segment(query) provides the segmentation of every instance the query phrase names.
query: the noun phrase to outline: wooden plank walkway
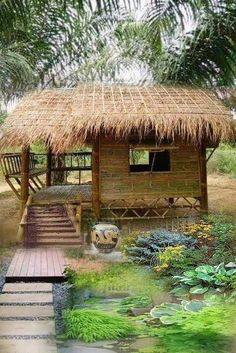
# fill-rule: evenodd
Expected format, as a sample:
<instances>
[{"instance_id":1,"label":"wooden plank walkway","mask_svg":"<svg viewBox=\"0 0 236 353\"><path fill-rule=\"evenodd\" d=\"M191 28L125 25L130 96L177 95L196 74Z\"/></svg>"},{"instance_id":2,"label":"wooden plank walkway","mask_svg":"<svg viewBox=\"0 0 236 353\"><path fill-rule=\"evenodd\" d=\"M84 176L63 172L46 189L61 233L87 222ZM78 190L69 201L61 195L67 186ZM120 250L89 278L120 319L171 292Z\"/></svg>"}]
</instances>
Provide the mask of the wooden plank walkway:
<instances>
[{"instance_id":1,"label":"wooden plank walkway","mask_svg":"<svg viewBox=\"0 0 236 353\"><path fill-rule=\"evenodd\" d=\"M63 281L65 278L63 273L66 265L63 250L55 248L30 248L28 249L18 249L15 254L9 267L6 276L6 282L25 281L35 281L54 282Z\"/></svg>"}]
</instances>

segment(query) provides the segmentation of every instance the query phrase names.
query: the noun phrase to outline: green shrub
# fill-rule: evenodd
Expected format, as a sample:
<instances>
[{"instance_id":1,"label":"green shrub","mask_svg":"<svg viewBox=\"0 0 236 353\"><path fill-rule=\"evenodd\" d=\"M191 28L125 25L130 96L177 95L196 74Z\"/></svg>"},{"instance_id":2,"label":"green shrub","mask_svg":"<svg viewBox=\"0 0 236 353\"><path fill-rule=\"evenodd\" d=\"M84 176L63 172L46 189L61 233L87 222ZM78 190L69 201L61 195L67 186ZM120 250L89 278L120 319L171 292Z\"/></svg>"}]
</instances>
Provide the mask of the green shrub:
<instances>
[{"instance_id":1,"label":"green shrub","mask_svg":"<svg viewBox=\"0 0 236 353\"><path fill-rule=\"evenodd\" d=\"M236 178L236 147L234 146L229 145L225 144L221 144L219 148L217 149L216 150L210 159L208 163L208 172L211 173L221 173L229 175L235 178Z\"/></svg>"},{"instance_id":2,"label":"green shrub","mask_svg":"<svg viewBox=\"0 0 236 353\"><path fill-rule=\"evenodd\" d=\"M199 258L199 264L206 263L213 265L216 265L222 262L226 263L231 262L235 262L236 258L236 227L230 218L224 215L220 214L210 214L203 217L203 219L196 223L190 224L186 230L185 234L193 237L198 240L198 247L199 251L202 251L202 259ZM193 257L196 250L195 250L192 253ZM193 263L197 265L194 260Z\"/></svg>"},{"instance_id":3,"label":"green shrub","mask_svg":"<svg viewBox=\"0 0 236 353\"><path fill-rule=\"evenodd\" d=\"M206 215L205 219L211 226L211 234L215 239L212 250L212 255L213 256L209 257L208 263L212 265L216 265L222 262L228 263L229 262L236 262L236 227L229 218L223 215L219 214L211 214L207 216Z\"/></svg>"},{"instance_id":4,"label":"green shrub","mask_svg":"<svg viewBox=\"0 0 236 353\"><path fill-rule=\"evenodd\" d=\"M138 237L139 235L140 237L140 232L136 231L137 232L132 232L127 235L124 235L121 239L121 243L119 247L121 251L127 255L128 253L127 249L132 246L134 246L136 241ZM147 233L142 233L142 236L149 235L149 232L145 232Z\"/></svg>"},{"instance_id":5,"label":"green shrub","mask_svg":"<svg viewBox=\"0 0 236 353\"><path fill-rule=\"evenodd\" d=\"M157 266L153 269L162 276L165 275L165 276L176 275L188 270L192 269L197 266L201 264L207 263L209 259L209 248L206 246L202 246L199 248L189 249L183 247L182 251L176 254L176 252L172 253L171 248L175 249L177 247L168 247L161 252L157 252Z\"/></svg>"},{"instance_id":6,"label":"green shrub","mask_svg":"<svg viewBox=\"0 0 236 353\"><path fill-rule=\"evenodd\" d=\"M115 339L129 335L133 330L131 323L127 319L122 317L118 315L111 314L96 310L84 309L73 309L71 310L66 310L64 313L65 334L66 338L76 338L86 342L94 342L98 340Z\"/></svg>"},{"instance_id":7,"label":"green shrub","mask_svg":"<svg viewBox=\"0 0 236 353\"><path fill-rule=\"evenodd\" d=\"M233 337L235 330L235 322L233 321L236 313L235 306L225 305L221 305L219 306L212 306L203 308L200 312L192 312L188 314L188 318L180 324L175 324L170 326L160 327L158 330L159 342L155 348L155 353L224 353L233 352L232 347Z\"/></svg>"},{"instance_id":8,"label":"green shrub","mask_svg":"<svg viewBox=\"0 0 236 353\"><path fill-rule=\"evenodd\" d=\"M171 232L164 229L158 229L149 233L149 235L141 235L135 240L135 245L127 248L127 251L130 259L137 263L141 264L154 265L157 263L157 253L163 251L167 247L171 246L182 245L187 248L194 248L198 242L190 236L186 236L180 233L175 232Z\"/></svg>"}]
</instances>

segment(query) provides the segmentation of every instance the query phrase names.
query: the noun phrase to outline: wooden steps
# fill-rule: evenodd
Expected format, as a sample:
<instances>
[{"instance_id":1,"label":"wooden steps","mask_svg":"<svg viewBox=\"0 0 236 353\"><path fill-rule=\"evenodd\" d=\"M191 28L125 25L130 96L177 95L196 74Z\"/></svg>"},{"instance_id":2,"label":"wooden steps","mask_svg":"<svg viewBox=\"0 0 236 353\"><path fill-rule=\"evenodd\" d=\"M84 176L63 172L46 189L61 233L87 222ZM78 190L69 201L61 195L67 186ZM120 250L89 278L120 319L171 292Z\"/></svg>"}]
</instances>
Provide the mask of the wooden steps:
<instances>
[{"instance_id":1,"label":"wooden steps","mask_svg":"<svg viewBox=\"0 0 236 353\"><path fill-rule=\"evenodd\" d=\"M58 234L63 233L76 233L75 229L70 225L60 224L60 226L56 225L53 225L50 224L46 225L37 227L37 232L39 233L43 233L45 232L50 233L54 233Z\"/></svg>"},{"instance_id":2,"label":"wooden steps","mask_svg":"<svg viewBox=\"0 0 236 353\"><path fill-rule=\"evenodd\" d=\"M56 245L56 246L60 245L69 246L78 246L82 244L76 239L65 239L61 238L57 239L51 239L53 238L47 239L47 238L45 239L38 239L37 242L38 246L42 247L43 246Z\"/></svg>"},{"instance_id":3,"label":"wooden steps","mask_svg":"<svg viewBox=\"0 0 236 353\"><path fill-rule=\"evenodd\" d=\"M68 216L64 205L30 205L28 210L27 223L26 245L29 246L62 246L77 246L81 245L81 241L71 220Z\"/></svg>"}]
</instances>

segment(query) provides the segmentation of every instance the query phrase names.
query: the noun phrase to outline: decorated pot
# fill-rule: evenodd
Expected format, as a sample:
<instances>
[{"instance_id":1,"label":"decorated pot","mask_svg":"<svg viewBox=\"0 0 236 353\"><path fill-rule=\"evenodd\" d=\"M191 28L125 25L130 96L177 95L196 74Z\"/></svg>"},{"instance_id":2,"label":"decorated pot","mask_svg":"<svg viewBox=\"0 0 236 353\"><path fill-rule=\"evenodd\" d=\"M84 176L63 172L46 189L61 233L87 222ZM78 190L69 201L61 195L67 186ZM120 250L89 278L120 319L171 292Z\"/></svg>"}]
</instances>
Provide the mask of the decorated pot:
<instances>
[{"instance_id":1,"label":"decorated pot","mask_svg":"<svg viewBox=\"0 0 236 353\"><path fill-rule=\"evenodd\" d=\"M116 246L118 242L118 239L120 232L117 226L112 224L104 223L99 223L92 227L91 234L91 240L94 245L99 251L104 252L111 252Z\"/></svg>"}]
</instances>

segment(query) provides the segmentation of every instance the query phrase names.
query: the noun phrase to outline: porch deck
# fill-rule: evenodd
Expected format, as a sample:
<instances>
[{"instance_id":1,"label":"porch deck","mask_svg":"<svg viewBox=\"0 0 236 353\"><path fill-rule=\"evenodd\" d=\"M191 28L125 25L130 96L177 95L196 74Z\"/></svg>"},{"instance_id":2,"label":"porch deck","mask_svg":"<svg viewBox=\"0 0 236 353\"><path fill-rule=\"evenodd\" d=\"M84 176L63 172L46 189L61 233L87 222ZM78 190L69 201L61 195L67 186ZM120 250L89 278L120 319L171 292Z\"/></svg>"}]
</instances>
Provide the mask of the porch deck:
<instances>
[{"instance_id":1,"label":"porch deck","mask_svg":"<svg viewBox=\"0 0 236 353\"><path fill-rule=\"evenodd\" d=\"M18 249L15 254L9 267L6 276L6 282L25 281L34 281L55 282L59 282L65 279L63 272L66 265L65 259L64 255L63 250L55 248L31 248L29 249Z\"/></svg>"},{"instance_id":2,"label":"porch deck","mask_svg":"<svg viewBox=\"0 0 236 353\"><path fill-rule=\"evenodd\" d=\"M78 185L57 185L46 187L42 189L37 191L33 196L32 201L33 204L46 204L55 203L59 204L70 203L77 203L79 194L81 197L83 206L89 207L91 204L92 197L91 184L82 184Z\"/></svg>"}]
</instances>

